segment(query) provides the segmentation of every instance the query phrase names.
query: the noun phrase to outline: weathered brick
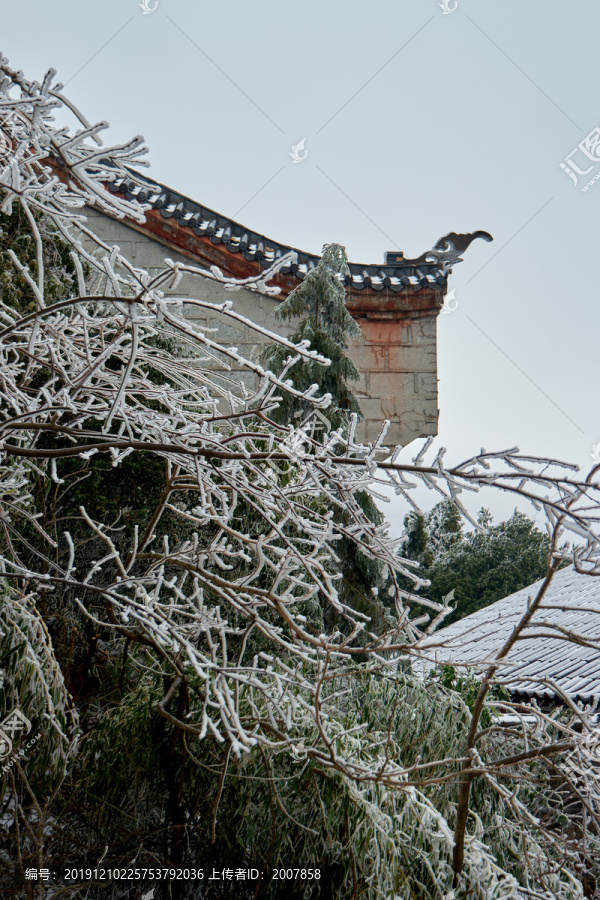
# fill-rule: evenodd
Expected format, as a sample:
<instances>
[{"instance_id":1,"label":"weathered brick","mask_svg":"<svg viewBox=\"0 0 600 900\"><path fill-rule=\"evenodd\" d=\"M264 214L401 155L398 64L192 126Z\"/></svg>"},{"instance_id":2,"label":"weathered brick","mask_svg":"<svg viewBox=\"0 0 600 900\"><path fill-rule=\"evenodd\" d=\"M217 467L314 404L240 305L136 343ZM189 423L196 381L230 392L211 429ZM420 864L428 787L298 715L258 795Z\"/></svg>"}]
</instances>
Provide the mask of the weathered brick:
<instances>
[{"instance_id":1,"label":"weathered brick","mask_svg":"<svg viewBox=\"0 0 600 900\"><path fill-rule=\"evenodd\" d=\"M365 319L360 322L362 334L362 338L361 343L370 344L379 344L388 345L390 344L409 345L413 342L412 328L412 324L405 321L395 321L391 319Z\"/></svg>"},{"instance_id":2,"label":"weathered brick","mask_svg":"<svg viewBox=\"0 0 600 900\"><path fill-rule=\"evenodd\" d=\"M438 380L436 372L422 372L417 374L418 382L418 393L427 399L433 399L437 401Z\"/></svg>"},{"instance_id":3,"label":"weathered brick","mask_svg":"<svg viewBox=\"0 0 600 900\"><path fill-rule=\"evenodd\" d=\"M388 361L388 348L384 345L370 345L353 343L349 350L349 355L352 360L358 369L365 371L384 371L389 368Z\"/></svg>"},{"instance_id":4,"label":"weathered brick","mask_svg":"<svg viewBox=\"0 0 600 900\"><path fill-rule=\"evenodd\" d=\"M402 372L409 371L413 372L420 371L434 371L436 368L436 347L429 344L423 347L418 347L414 345L410 347L402 347L395 345L391 345L388 349L389 371L398 371Z\"/></svg>"},{"instance_id":5,"label":"weathered brick","mask_svg":"<svg viewBox=\"0 0 600 900\"><path fill-rule=\"evenodd\" d=\"M415 393L414 387L415 383L415 378L413 372L405 373L388 372L390 373L371 373L369 377L370 391L370 396L374 398L389 397L412 398Z\"/></svg>"},{"instance_id":6,"label":"weathered brick","mask_svg":"<svg viewBox=\"0 0 600 900\"><path fill-rule=\"evenodd\" d=\"M222 318L210 318L210 327L215 329L212 335L214 339L222 343L226 343L229 345L245 340L247 335L245 326L234 326L224 317Z\"/></svg>"}]
</instances>

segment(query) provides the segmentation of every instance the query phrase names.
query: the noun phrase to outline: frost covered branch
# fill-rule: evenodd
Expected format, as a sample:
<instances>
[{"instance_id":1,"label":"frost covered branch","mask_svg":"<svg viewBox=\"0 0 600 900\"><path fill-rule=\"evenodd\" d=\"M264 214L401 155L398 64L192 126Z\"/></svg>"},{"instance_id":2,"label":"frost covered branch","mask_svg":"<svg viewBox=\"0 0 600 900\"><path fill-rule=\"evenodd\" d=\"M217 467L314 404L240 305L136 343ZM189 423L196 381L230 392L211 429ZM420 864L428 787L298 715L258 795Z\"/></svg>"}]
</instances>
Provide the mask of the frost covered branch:
<instances>
[{"instance_id":1,"label":"frost covered branch","mask_svg":"<svg viewBox=\"0 0 600 900\"><path fill-rule=\"evenodd\" d=\"M31 260L10 256L32 299L27 309L0 300L0 574L10 614L0 624L24 641L39 705L45 707L58 783L77 744L77 718L52 653L46 622L59 615L81 616L106 636L105 656L129 653L141 681L151 675L165 687L155 709L191 743L209 740L225 748L218 798L231 758L246 760L257 746L264 759L298 753L321 774L338 777L360 813L357 825L380 872L389 869L390 841L411 843L425 867L431 850L443 860L435 891L475 883L478 897L517 897L517 882L497 865L470 804L469 786L476 776L485 777L491 793L510 809L513 846L531 855L528 896L578 897L574 877L543 872L548 857L531 836L534 817L502 780L503 769L552 756L578 744L575 719L588 726L591 718L579 708L565 724L534 710L539 726L533 738L524 728L513 733L478 730L483 709L493 709L496 669L513 644L501 649L481 684L474 710L440 689L437 703L463 730L450 736L442 723L424 759L401 742L416 718L435 717L426 685L410 675L410 664L450 609L426 597L427 581L402 553L401 542L364 514L360 492L391 488L414 509L422 486L452 500L470 520L460 495L490 486L528 501L545 514L553 543L550 573L566 558L587 574L600 575L600 516L598 466L581 479L568 464L525 456L516 449L478 455L452 467L426 442L411 462L401 447L390 458L383 436L368 446L356 440L356 423L317 439L309 431L276 424L271 415L285 393L318 410L332 401L316 384L302 392L293 385L293 368L303 357L328 365L307 343L296 344L245 319L232 305L185 298L185 303L248 326L290 352L282 372L276 373L211 338L182 315L182 299L170 295L183 273L198 279L199 294L205 279L266 293L285 259L254 278L236 282L220 272L168 261L152 276L95 235L85 221L85 206L143 223L145 208L108 190L123 174L134 181L145 150L141 137L115 147L102 147L103 123L92 126L64 95L51 70L41 84L29 81L0 58L0 128L11 150L0 168L1 211L7 217L20 208L36 245ZM130 527L123 508L115 521L91 513L91 498L76 505L77 487L106 469L121 471L137 457L160 478L161 494L142 527ZM338 548L343 539L380 566L388 597L369 598L383 625L341 599ZM71 284L67 296L50 296L45 247L49 240L68 248ZM463 777L461 794L437 807L426 789L454 784ZM245 387L231 375L231 363L256 377L257 388ZM75 116L75 131L54 124L56 111ZM393 884L383 881L372 896L392 896ZM431 616L413 615L413 606L428 607Z\"/></svg>"}]
</instances>

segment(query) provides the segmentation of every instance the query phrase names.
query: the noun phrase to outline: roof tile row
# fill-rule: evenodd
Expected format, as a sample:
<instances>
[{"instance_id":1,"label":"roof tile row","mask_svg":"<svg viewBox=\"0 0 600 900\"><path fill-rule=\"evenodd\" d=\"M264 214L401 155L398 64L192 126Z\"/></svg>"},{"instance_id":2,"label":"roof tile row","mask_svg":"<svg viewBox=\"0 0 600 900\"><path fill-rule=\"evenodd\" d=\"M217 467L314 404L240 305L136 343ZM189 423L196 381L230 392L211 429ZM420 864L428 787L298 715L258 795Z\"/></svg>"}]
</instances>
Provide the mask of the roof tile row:
<instances>
[{"instance_id":1,"label":"roof tile row","mask_svg":"<svg viewBox=\"0 0 600 900\"><path fill-rule=\"evenodd\" d=\"M223 244L230 253L242 253L244 258L267 266L292 250L297 254L297 262L282 270L283 274L291 273L301 280L319 261L319 257L270 240L160 184L144 178L144 185L139 184L140 176L137 172L135 180L123 179L108 186L112 191L124 194L128 200L134 199L158 211L165 219L174 218L183 226L192 229L197 236L209 238L214 245ZM457 235L453 233L440 240L432 251L415 260L405 260L402 253L386 254L394 261L384 265L349 264L351 274L346 276L345 283L357 290L368 288L378 291L388 289L395 293L403 291L417 291L427 288L445 291L451 263L460 261L459 255L475 237L485 236L485 240L492 240L484 231L470 235Z\"/></svg>"},{"instance_id":2,"label":"roof tile row","mask_svg":"<svg viewBox=\"0 0 600 900\"><path fill-rule=\"evenodd\" d=\"M600 703L600 578L578 573L570 566L555 574L544 598L542 606L534 615L532 621L510 652L498 675L516 693L551 698L556 694L553 683L568 696L578 701ZM530 597L534 597L543 581L539 581L468 616L440 630L425 642L426 658L438 663L469 666L482 671L494 658L525 612ZM424 671L429 668L425 660L417 667Z\"/></svg>"}]
</instances>

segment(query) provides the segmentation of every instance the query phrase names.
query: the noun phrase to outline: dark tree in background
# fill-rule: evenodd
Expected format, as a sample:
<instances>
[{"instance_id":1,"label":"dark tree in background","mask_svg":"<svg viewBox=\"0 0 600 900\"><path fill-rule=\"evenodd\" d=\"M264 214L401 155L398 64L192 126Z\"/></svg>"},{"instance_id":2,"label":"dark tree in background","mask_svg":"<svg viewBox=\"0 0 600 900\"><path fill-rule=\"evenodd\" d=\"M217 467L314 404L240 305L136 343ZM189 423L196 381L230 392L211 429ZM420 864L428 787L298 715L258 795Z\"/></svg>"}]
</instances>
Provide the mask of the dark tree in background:
<instances>
[{"instance_id":1,"label":"dark tree in background","mask_svg":"<svg viewBox=\"0 0 600 900\"><path fill-rule=\"evenodd\" d=\"M423 575L432 582L426 592L427 596L438 601L454 590L453 604L456 610L445 620L446 624L461 618L535 582L546 574L549 545L548 537L537 528L533 520L516 510L509 519L494 525L492 516L486 508L480 511L477 521L485 530L464 532L460 514L451 501L444 501L425 514L412 513L405 517L406 540L402 552L403 556L417 561L424 567Z\"/></svg>"}]
</instances>

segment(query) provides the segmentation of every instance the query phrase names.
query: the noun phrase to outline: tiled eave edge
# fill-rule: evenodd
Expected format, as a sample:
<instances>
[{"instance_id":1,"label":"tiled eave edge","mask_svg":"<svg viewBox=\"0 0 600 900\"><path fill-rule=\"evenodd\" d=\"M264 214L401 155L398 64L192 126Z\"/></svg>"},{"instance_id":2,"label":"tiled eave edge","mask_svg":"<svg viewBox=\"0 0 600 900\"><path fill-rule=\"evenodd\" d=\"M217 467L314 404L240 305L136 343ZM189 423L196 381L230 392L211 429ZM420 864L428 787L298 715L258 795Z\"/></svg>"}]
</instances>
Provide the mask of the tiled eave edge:
<instances>
[{"instance_id":1,"label":"tiled eave edge","mask_svg":"<svg viewBox=\"0 0 600 900\"><path fill-rule=\"evenodd\" d=\"M282 270L282 277L274 281L281 287L284 296L318 264L319 257L276 242L249 230L239 223L220 215L161 185L148 181L143 187L133 181L122 180L113 185L107 185L111 191L129 200L135 200L150 207L146 214L146 225L137 226L141 232L149 231L156 239L196 259L204 259L221 268L228 274L242 278L259 273L292 249L299 260L288 269ZM446 267L419 260L419 265L411 265L410 261L381 266L350 263L350 274L346 278L346 287L350 295L368 293L374 295L402 294L408 295L428 290L438 296L437 307L441 306L448 282Z\"/></svg>"},{"instance_id":2,"label":"tiled eave edge","mask_svg":"<svg viewBox=\"0 0 600 900\"><path fill-rule=\"evenodd\" d=\"M241 253L232 252L222 243L214 244L209 237L196 235L192 229L171 218L165 219L158 210L151 209L146 212L145 225L126 219L126 224L135 230L152 238L170 250L175 250L195 262L207 267L213 265L218 266L224 274L241 279L257 275L267 267L272 260L260 261L256 259L248 259ZM444 284L433 287L413 286L399 290L392 290L386 287L376 290L371 287L356 288L354 284L346 284L348 310L355 316L373 318L395 318L400 312L409 317L437 313L442 306L446 283L445 277ZM280 299L285 298L304 276L300 271L276 275L271 282L281 288Z\"/></svg>"},{"instance_id":3,"label":"tiled eave edge","mask_svg":"<svg viewBox=\"0 0 600 900\"><path fill-rule=\"evenodd\" d=\"M274 261L291 250L298 255L298 263L274 277L272 282L281 288L280 298L284 299L318 262L319 257L279 244L253 232L245 230L243 226L206 208L158 183L145 179L143 186L125 178L106 185L110 191L129 200L136 200L145 206L145 224L126 218L122 220L131 228L205 266L217 265L225 275L241 279L258 275ZM442 307L451 265L421 259L380 266L349 263L351 274L346 277L347 307L357 317L392 319L437 315ZM61 166L53 157L44 160L61 180L68 183ZM483 233L449 237L471 239Z\"/></svg>"}]
</instances>

